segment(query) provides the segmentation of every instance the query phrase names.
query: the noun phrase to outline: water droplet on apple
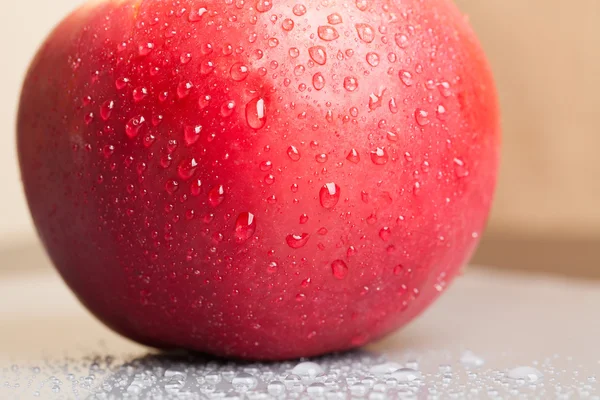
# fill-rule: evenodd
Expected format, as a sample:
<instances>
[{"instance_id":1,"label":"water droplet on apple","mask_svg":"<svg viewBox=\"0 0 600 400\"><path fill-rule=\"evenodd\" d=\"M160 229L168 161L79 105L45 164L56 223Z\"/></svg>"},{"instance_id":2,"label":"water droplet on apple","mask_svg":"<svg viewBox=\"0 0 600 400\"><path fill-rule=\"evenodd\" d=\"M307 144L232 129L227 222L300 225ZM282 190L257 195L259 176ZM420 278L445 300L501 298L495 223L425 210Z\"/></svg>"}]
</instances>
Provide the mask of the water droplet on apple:
<instances>
[{"instance_id":1,"label":"water droplet on apple","mask_svg":"<svg viewBox=\"0 0 600 400\"><path fill-rule=\"evenodd\" d=\"M325 41L331 41L335 40L339 38L339 34L336 29L332 26L325 25L323 26L319 26L317 30L317 35L318 33L319 38Z\"/></svg>"},{"instance_id":2,"label":"water droplet on apple","mask_svg":"<svg viewBox=\"0 0 600 400\"><path fill-rule=\"evenodd\" d=\"M455 174L457 178L464 178L468 176L469 172L463 160L459 158L454 158L453 162L454 164Z\"/></svg>"},{"instance_id":3,"label":"water droplet on apple","mask_svg":"<svg viewBox=\"0 0 600 400\"><path fill-rule=\"evenodd\" d=\"M293 30L294 26L294 22L292 19L288 18L286 18L282 23L282 29L286 31L290 31Z\"/></svg>"},{"instance_id":4,"label":"water droplet on apple","mask_svg":"<svg viewBox=\"0 0 600 400\"><path fill-rule=\"evenodd\" d=\"M170 179L165 183L165 189L168 193L172 195L173 194L179 189L179 184L176 180Z\"/></svg>"},{"instance_id":5,"label":"water droplet on apple","mask_svg":"<svg viewBox=\"0 0 600 400\"><path fill-rule=\"evenodd\" d=\"M202 7L197 7L199 8L192 8L188 16L188 20L193 23L201 20L203 15L208 11L206 8Z\"/></svg>"},{"instance_id":6,"label":"water droplet on apple","mask_svg":"<svg viewBox=\"0 0 600 400\"><path fill-rule=\"evenodd\" d=\"M372 26L368 24L364 23L359 23L355 25L355 28L360 39L361 40L366 43L372 43L375 37L375 32Z\"/></svg>"},{"instance_id":7,"label":"water droplet on apple","mask_svg":"<svg viewBox=\"0 0 600 400\"><path fill-rule=\"evenodd\" d=\"M415 112L415 119L418 125L422 126L426 126L430 124L429 113L426 111L422 109L417 109Z\"/></svg>"},{"instance_id":8,"label":"water droplet on apple","mask_svg":"<svg viewBox=\"0 0 600 400\"><path fill-rule=\"evenodd\" d=\"M272 1L273 0L258 0L256 3L256 7L255 7L258 12L263 13L268 11L271 10L272 6L273 6Z\"/></svg>"},{"instance_id":9,"label":"water droplet on apple","mask_svg":"<svg viewBox=\"0 0 600 400\"><path fill-rule=\"evenodd\" d=\"M249 126L254 129L260 129L265 126L266 120L266 109L265 100L260 97L256 97L246 104L246 120Z\"/></svg>"},{"instance_id":10,"label":"water droplet on apple","mask_svg":"<svg viewBox=\"0 0 600 400\"><path fill-rule=\"evenodd\" d=\"M377 148L377 149L371 152L370 154L372 162L377 165L383 165L387 163L389 158L388 154L387 153L384 148Z\"/></svg>"},{"instance_id":11,"label":"water droplet on apple","mask_svg":"<svg viewBox=\"0 0 600 400\"><path fill-rule=\"evenodd\" d=\"M287 242L288 246L294 249L297 249L302 247L308 242L309 238L309 234L307 233L301 233L300 235L294 234L287 235L286 240L286 244Z\"/></svg>"},{"instance_id":12,"label":"water droplet on apple","mask_svg":"<svg viewBox=\"0 0 600 400\"><path fill-rule=\"evenodd\" d=\"M316 63L320 65L322 65L326 64L327 58L326 50L325 47L321 46L313 46L309 48L309 55L312 60Z\"/></svg>"},{"instance_id":13,"label":"water droplet on apple","mask_svg":"<svg viewBox=\"0 0 600 400\"><path fill-rule=\"evenodd\" d=\"M399 48L403 49L407 48L409 44L409 40L407 36L404 34L396 34L394 37L395 42Z\"/></svg>"},{"instance_id":14,"label":"water droplet on apple","mask_svg":"<svg viewBox=\"0 0 600 400\"><path fill-rule=\"evenodd\" d=\"M322 90L324 88L325 84L325 80L323 76L320 72L318 72L313 75L312 80L313 87L318 91Z\"/></svg>"},{"instance_id":15,"label":"water droplet on apple","mask_svg":"<svg viewBox=\"0 0 600 400\"><path fill-rule=\"evenodd\" d=\"M202 126L200 125L197 125L193 126L185 126L184 129L184 140L187 146L190 146L197 142L200 136L200 134L202 130Z\"/></svg>"},{"instance_id":16,"label":"water droplet on apple","mask_svg":"<svg viewBox=\"0 0 600 400\"><path fill-rule=\"evenodd\" d=\"M399 73L399 77L402 82L408 87L412 86L414 82L413 80L413 76L410 72L405 70L401 70Z\"/></svg>"},{"instance_id":17,"label":"water droplet on apple","mask_svg":"<svg viewBox=\"0 0 600 400\"><path fill-rule=\"evenodd\" d=\"M230 75L232 79L233 80L238 82L242 81L246 79L249 73L249 70L247 66L240 62L237 62L232 65L230 69Z\"/></svg>"},{"instance_id":18,"label":"water droplet on apple","mask_svg":"<svg viewBox=\"0 0 600 400\"><path fill-rule=\"evenodd\" d=\"M145 121L144 117L142 116L137 116L139 117L134 117L129 120L125 128L126 134L129 138L133 138L137 136L139 132Z\"/></svg>"},{"instance_id":19,"label":"water droplet on apple","mask_svg":"<svg viewBox=\"0 0 600 400\"><path fill-rule=\"evenodd\" d=\"M198 164L197 160L193 157L189 157L184 159L179 163L178 168L178 174L181 179L186 180L190 179L194 174L197 168Z\"/></svg>"},{"instance_id":20,"label":"water droplet on apple","mask_svg":"<svg viewBox=\"0 0 600 400\"><path fill-rule=\"evenodd\" d=\"M358 81L356 77L348 76L344 78L343 85L346 90L350 92L351 92L355 91L358 87Z\"/></svg>"},{"instance_id":21,"label":"water droplet on apple","mask_svg":"<svg viewBox=\"0 0 600 400\"><path fill-rule=\"evenodd\" d=\"M233 112L236 106L235 101L231 100L228 100L222 104L220 111L222 117L229 117Z\"/></svg>"},{"instance_id":22,"label":"water droplet on apple","mask_svg":"<svg viewBox=\"0 0 600 400\"><path fill-rule=\"evenodd\" d=\"M138 52L140 56L146 56L151 53L154 49L155 47L154 43L150 42L146 42L148 43L143 44L138 47Z\"/></svg>"},{"instance_id":23,"label":"water droplet on apple","mask_svg":"<svg viewBox=\"0 0 600 400\"><path fill-rule=\"evenodd\" d=\"M330 25L334 25L341 24L343 21L342 16L338 13L333 13L327 16L327 21Z\"/></svg>"},{"instance_id":24,"label":"water droplet on apple","mask_svg":"<svg viewBox=\"0 0 600 400\"><path fill-rule=\"evenodd\" d=\"M339 259L332 261L331 266L332 272L334 277L340 280L344 279L347 276L348 272L348 267L344 261Z\"/></svg>"},{"instance_id":25,"label":"water droplet on apple","mask_svg":"<svg viewBox=\"0 0 600 400\"><path fill-rule=\"evenodd\" d=\"M328 158L327 154L323 153L322 153L315 156L315 160L319 163L325 163L328 159Z\"/></svg>"},{"instance_id":26,"label":"water droplet on apple","mask_svg":"<svg viewBox=\"0 0 600 400\"><path fill-rule=\"evenodd\" d=\"M389 241L389 240L391 237L391 229L388 227L383 227L379 232L379 237L384 241Z\"/></svg>"},{"instance_id":27,"label":"water droplet on apple","mask_svg":"<svg viewBox=\"0 0 600 400\"><path fill-rule=\"evenodd\" d=\"M127 86L129 84L130 80L127 78L123 78L125 77L116 79L115 84L115 88L116 86L117 90L121 90Z\"/></svg>"},{"instance_id":28,"label":"water droplet on apple","mask_svg":"<svg viewBox=\"0 0 600 400\"><path fill-rule=\"evenodd\" d=\"M356 164L360 161L360 157L358 152L354 148L352 149L351 149L346 158L349 161L355 164Z\"/></svg>"},{"instance_id":29,"label":"water droplet on apple","mask_svg":"<svg viewBox=\"0 0 600 400\"><path fill-rule=\"evenodd\" d=\"M177 94L180 100L186 97L190 94L192 87L193 89L193 85L191 82L187 81L182 81L184 82L180 82L177 88Z\"/></svg>"},{"instance_id":30,"label":"water droplet on apple","mask_svg":"<svg viewBox=\"0 0 600 400\"><path fill-rule=\"evenodd\" d=\"M297 16L301 16L305 14L307 10L306 8L307 7L302 4L296 4L292 9L293 14Z\"/></svg>"},{"instance_id":31,"label":"water droplet on apple","mask_svg":"<svg viewBox=\"0 0 600 400\"><path fill-rule=\"evenodd\" d=\"M209 204L213 207L217 207L219 205L224 201L225 197L225 193L223 185L218 185L211 189L208 194L208 200Z\"/></svg>"},{"instance_id":32,"label":"water droplet on apple","mask_svg":"<svg viewBox=\"0 0 600 400\"><path fill-rule=\"evenodd\" d=\"M214 63L210 60L206 60L202 62L200 68L200 73L203 75L207 75L212 72L214 71L215 67Z\"/></svg>"},{"instance_id":33,"label":"water droplet on apple","mask_svg":"<svg viewBox=\"0 0 600 400\"><path fill-rule=\"evenodd\" d=\"M294 146L289 146L287 150L287 154L289 158L293 161L298 161L301 157L301 155L298 149Z\"/></svg>"},{"instance_id":34,"label":"water droplet on apple","mask_svg":"<svg viewBox=\"0 0 600 400\"><path fill-rule=\"evenodd\" d=\"M368 54L367 52L366 59L367 63L371 66L374 67L378 66L380 62L380 57L378 53L373 52L369 52Z\"/></svg>"},{"instance_id":35,"label":"water droplet on apple","mask_svg":"<svg viewBox=\"0 0 600 400\"><path fill-rule=\"evenodd\" d=\"M254 214L248 212L244 212L239 215L236 221L235 228L235 239L238 244L242 243L246 241L251 238L254 234L256 229L256 220Z\"/></svg>"},{"instance_id":36,"label":"water droplet on apple","mask_svg":"<svg viewBox=\"0 0 600 400\"><path fill-rule=\"evenodd\" d=\"M111 100L106 100L102 105L100 109L100 115L103 120L106 121L110 118L112 111L114 108L115 103Z\"/></svg>"},{"instance_id":37,"label":"water droplet on apple","mask_svg":"<svg viewBox=\"0 0 600 400\"><path fill-rule=\"evenodd\" d=\"M340 198L340 188L336 183L330 182L332 183L327 183L320 189L319 196L320 203L324 208L329 209L333 208L338 202Z\"/></svg>"}]
</instances>

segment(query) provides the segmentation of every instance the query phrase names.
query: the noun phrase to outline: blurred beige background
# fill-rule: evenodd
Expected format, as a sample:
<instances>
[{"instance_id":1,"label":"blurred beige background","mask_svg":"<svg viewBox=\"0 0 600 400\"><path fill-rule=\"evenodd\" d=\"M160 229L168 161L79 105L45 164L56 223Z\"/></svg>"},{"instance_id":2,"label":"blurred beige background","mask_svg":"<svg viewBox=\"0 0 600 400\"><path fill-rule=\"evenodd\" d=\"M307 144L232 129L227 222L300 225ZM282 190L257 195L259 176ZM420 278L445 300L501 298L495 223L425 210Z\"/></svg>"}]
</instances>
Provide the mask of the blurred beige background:
<instances>
[{"instance_id":1,"label":"blurred beige background","mask_svg":"<svg viewBox=\"0 0 600 400\"><path fill-rule=\"evenodd\" d=\"M475 259L476 263L527 270L550 271L565 274L600 277L600 156L600 48L600 2L596 0L561 1L557 0L457 0L458 4L468 16L486 50L496 76L503 111L504 151L498 193L488 232ZM10 255L3 264L19 263L21 256L35 238L19 183L14 140L14 124L19 88L28 63L45 35L64 15L83 1L79 0L31 0L27 2L5 2L2 13L10 16L0 26L0 43L4 56L0 66L0 132L0 178L4 195L0 201L0 248Z\"/></svg>"}]
</instances>

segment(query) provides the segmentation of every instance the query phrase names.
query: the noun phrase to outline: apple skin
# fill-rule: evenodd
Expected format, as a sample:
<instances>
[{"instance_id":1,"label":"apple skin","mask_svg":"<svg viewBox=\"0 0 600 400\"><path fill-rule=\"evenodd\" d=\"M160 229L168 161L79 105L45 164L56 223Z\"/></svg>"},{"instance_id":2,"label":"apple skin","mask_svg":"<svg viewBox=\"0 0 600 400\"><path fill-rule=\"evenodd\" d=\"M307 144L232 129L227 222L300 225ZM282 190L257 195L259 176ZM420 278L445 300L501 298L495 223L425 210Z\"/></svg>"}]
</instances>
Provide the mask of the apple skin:
<instances>
[{"instance_id":1,"label":"apple skin","mask_svg":"<svg viewBox=\"0 0 600 400\"><path fill-rule=\"evenodd\" d=\"M115 331L138 342L161 348L185 348L220 356L248 359L274 360L316 355L358 347L407 324L437 298L469 259L484 228L494 192L500 148L499 114L495 88L487 61L463 14L448 0L291 1L104 1L87 4L62 21L41 47L25 79L18 116L18 152L24 187L35 225L51 259L69 287L92 313Z\"/></svg>"}]
</instances>

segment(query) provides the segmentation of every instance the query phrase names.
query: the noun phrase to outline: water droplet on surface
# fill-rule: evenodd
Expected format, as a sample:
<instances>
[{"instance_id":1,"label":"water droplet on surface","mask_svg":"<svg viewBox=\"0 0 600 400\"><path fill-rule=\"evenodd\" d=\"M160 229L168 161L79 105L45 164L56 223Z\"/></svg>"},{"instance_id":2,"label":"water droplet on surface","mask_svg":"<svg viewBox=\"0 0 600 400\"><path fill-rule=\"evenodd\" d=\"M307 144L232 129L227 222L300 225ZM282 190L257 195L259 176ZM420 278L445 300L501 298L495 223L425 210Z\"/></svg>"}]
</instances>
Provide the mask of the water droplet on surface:
<instances>
[{"instance_id":1,"label":"water droplet on surface","mask_svg":"<svg viewBox=\"0 0 600 400\"><path fill-rule=\"evenodd\" d=\"M232 379L231 383L233 387L237 392L244 393L255 388L258 382L257 378L250 374L245 372L240 372Z\"/></svg>"},{"instance_id":2,"label":"water droplet on surface","mask_svg":"<svg viewBox=\"0 0 600 400\"><path fill-rule=\"evenodd\" d=\"M265 101L262 97L257 97L248 102L246 106L246 120L249 126L254 129L260 129L265 126L266 120L266 108Z\"/></svg>"},{"instance_id":3,"label":"water droplet on surface","mask_svg":"<svg viewBox=\"0 0 600 400\"><path fill-rule=\"evenodd\" d=\"M386 363L374 365L370 368L370 372L374 375L381 376L391 373L398 370L402 368L402 365L399 364L395 362L384 362Z\"/></svg>"},{"instance_id":4,"label":"water droplet on surface","mask_svg":"<svg viewBox=\"0 0 600 400\"><path fill-rule=\"evenodd\" d=\"M537 369L533 367L529 366L519 366L508 371L508 378L516 380L523 380L528 383L533 383L543 379L543 374Z\"/></svg>"},{"instance_id":5,"label":"water droplet on surface","mask_svg":"<svg viewBox=\"0 0 600 400\"><path fill-rule=\"evenodd\" d=\"M477 368L483 366L485 362L484 359L478 356L472 352L467 350L463 352L460 358L460 363L466 368Z\"/></svg>"},{"instance_id":6,"label":"water droplet on surface","mask_svg":"<svg viewBox=\"0 0 600 400\"><path fill-rule=\"evenodd\" d=\"M287 154L289 158L293 161L298 161L301 157L299 150L294 146L289 146L287 150Z\"/></svg>"},{"instance_id":7,"label":"water droplet on surface","mask_svg":"<svg viewBox=\"0 0 600 400\"><path fill-rule=\"evenodd\" d=\"M299 235L293 234L287 235L286 240L286 242L290 248L297 249L302 247L308 242L310 234L306 233L303 233Z\"/></svg>"},{"instance_id":8,"label":"water droplet on surface","mask_svg":"<svg viewBox=\"0 0 600 400\"><path fill-rule=\"evenodd\" d=\"M333 183L327 183L320 189L319 196L320 203L324 208L328 209L332 209L338 202L340 198L340 188L337 184Z\"/></svg>"},{"instance_id":9,"label":"water droplet on surface","mask_svg":"<svg viewBox=\"0 0 600 400\"><path fill-rule=\"evenodd\" d=\"M126 134L129 138L133 138L137 136L139 132L145 121L144 117L142 116L138 116L140 117L135 117L130 119L126 125L125 129L126 133Z\"/></svg>"},{"instance_id":10,"label":"water droplet on surface","mask_svg":"<svg viewBox=\"0 0 600 400\"><path fill-rule=\"evenodd\" d=\"M348 272L348 267L344 261L337 259L339 260L334 260L331 264L332 272L334 277L341 280L345 278L347 276Z\"/></svg>"},{"instance_id":11,"label":"water droplet on surface","mask_svg":"<svg viewBox=\"0 0 600 400\"><path fill-rule=\"evenodd\" d=\"M284 384L280 381L275 380L277 381L272 381L267 384L267 390L270 395L275 396L279 396L283 394L285 392L286 388Z\"/></svg>"},{"instance_id":12,"label":"water droplet on surface","mask_svg":"<svg viewBox=\"0 0 600 400\"><path fill-rule=\"evenodd\" d=\"M313 379L320 375L324 373L323 369L319 364L312 362L301 362L292 369L291 373L296 375L302 378L308 378Z\"/></svg>"},{"instance_id":13,"label":"water droplet on surface","mask_svg":"<svg viewBox=\"0 0 600 400\"><path fill-rule=\"evenodd\" d=\"M325 80L323 76L320 72L318 72L313 75L312 80L313 87L318 91L323 89L325 85Z\"/></svg>"},{"instance_id":14,"label":"water droplet on surface","mask_svg":"<svg viewBox=\"0 0 600 400\"><path fill-rule=\"evenodd\" d=\"M306 390L309 397L318 399L325 398L323 397L327 391L327 389L324 383L319 382L315 382L308 386Z\"/></svg>"},{"instance_id":15,"label":"water droplet on surface","mask_svg":"<svg viewBox=\"0 0 600 400\"><path fill-rule=\"evenodd\" d=\"M308 220L309 218L307 214L302 214L299 219L299 223L301 224L305 224Z\"/></svg>"},{"instance_id":16,"label":"water droplet on surface","mask_svg":"<svg viewBox=\"0 0 600 400\"><path fill-rule=\"evenodd\" d=\"M222 203L225 197L225 193L223 185L218 185L209 191L208 196L208 200L209 204L213 207L216 207Z\"/></svg>"},{"instance_id":17,"label":"water droplet on surface","mask_svg":"<svg viewBox=\"0 0 600 400\"><path fill-rule=\"evenodd\" d=\"M305 14L307 10L306 8L307 7L302 4L295 4L292 10L293 14L297 16L301 16Z\"/></svg>"},{"instance_id":18,"label":"water droplet on surface","mask_svg":"<svg viewBox=\"0 0 600 400\"><path fill-rule=\"evenodd\" d=\"M331 41L335 40L339 38L339 34L336 29L332 26L329 26L325 25L323 26L319 26L317 30L318 37L323 40L326 41Z\"/></svg>"},{"instance_id":19,"label":"water droplet on surface","mask_svg":"<svg viewBox=\"0 0 600 400\"><path fill-rule=\"evenodd\" d=\"M322 65L326 64L327 58L326 50L325 47L321 46L313 46L308 49L310 58L316 63L320 65Z\"/></svg>"},{"instance_id":20,"label":"water droplet on surface","mask_svg":"<svg viewBox=\"0 0 600 400\"><path fill-rule=\"evenodd\" d=\"M389 155L387 153L384 148L377 148L377 149L371 152L370 154L372 162L377 165L383 165L387 163L389 159Z\"/></svg>"},{"instance_id":21,"label":"water droplet on surface","mask_svg":"<svg viewBox=\"0 0 600 400\"><path fill-rule=\"evenodd\" d=\"M422 372L409 368L402 368L390 374L391 377L395 379L399 382L409 382L414 381L422 378Z\"/></svg>"},{"instance_id":22,"label":"water droplet on surface","mask_svg":"<svg viewBox=\"0 0 600 400\"><path fill-rule=\"evenodd\" d=\"M362 41L366 43L372 43L375 37L375 32L372 26L368 24L363 23L359 23L355 25L355 28L359 37Z\"/></svg>"},{"instance_id":23,"label":"water droplet on surface","mask_svg":"<svg viewBox=\"0 0 600 400\"><path fill-rule=\"evenodd\" d=\"M356 164L360 161L360 157L358 152L354 149L351 149L346 158L349 161L355 164Z\"/></svg>"},{"instance_id":24,"label":"water droplet on surface","mask_svg":"<svg viewBox=\"0 0 600 400\"><path fill-rule=\"evenodd\" d=\"M240 244L246 241L251 238L254 234L256 229L256 220L253 214L248 212L244 212L239 215L236 221L235 228L235 239L238 244Z\"/></svg>"},{"instance_id":25,"label":"water droplet on surface","mask_svg":"<svg viewBox=\"0 0 600 400\"><path fill-rule=\"evenodd\" d=\"M355 91L358 87L358 81L356 77L348 76L344 78L343 85L346 90L350 92L351 92Z\"/></svg>"}]
</instances>

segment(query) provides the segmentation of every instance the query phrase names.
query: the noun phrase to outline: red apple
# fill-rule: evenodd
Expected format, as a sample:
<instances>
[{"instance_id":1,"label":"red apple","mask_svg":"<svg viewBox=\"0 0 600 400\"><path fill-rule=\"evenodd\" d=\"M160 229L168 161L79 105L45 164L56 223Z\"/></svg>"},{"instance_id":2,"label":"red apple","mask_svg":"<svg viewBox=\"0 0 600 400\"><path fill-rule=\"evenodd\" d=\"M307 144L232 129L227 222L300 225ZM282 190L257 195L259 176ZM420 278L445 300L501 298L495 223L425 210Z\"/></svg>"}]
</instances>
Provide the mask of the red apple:
<instances>
[{"instance_id":1,"label":"red apple","mask_svg":"<svg viewBox=\"0 0 600 400\"><path fill-rule=\"evenodd\" d=\"M423 310L444 290L473 252L488 215L496 178L500 137L497 100L491 73L481 48L463 16L450 0L351 0L276 0L103 0L86 5L65 19L51 34L35 58L24 83L18 118L18 152L27 199L40 237L62 277L89 310L114 330L141 343L163 348L181 347L222 356L271 360L313 355L360 346L406 324Z\"/></svg>"}]
</instances>

